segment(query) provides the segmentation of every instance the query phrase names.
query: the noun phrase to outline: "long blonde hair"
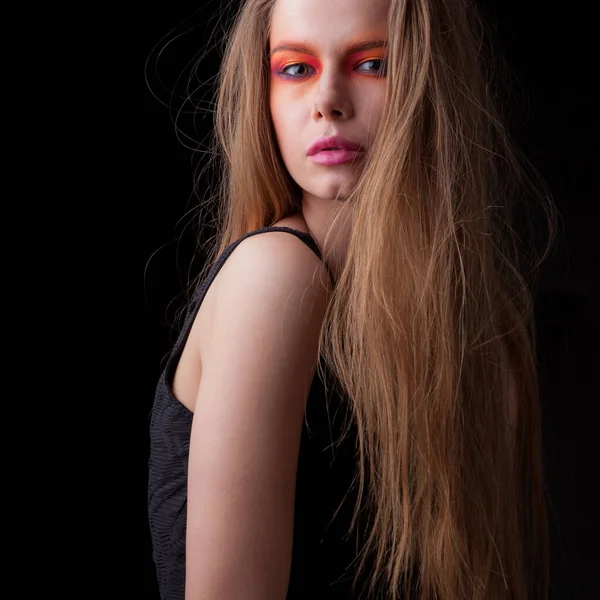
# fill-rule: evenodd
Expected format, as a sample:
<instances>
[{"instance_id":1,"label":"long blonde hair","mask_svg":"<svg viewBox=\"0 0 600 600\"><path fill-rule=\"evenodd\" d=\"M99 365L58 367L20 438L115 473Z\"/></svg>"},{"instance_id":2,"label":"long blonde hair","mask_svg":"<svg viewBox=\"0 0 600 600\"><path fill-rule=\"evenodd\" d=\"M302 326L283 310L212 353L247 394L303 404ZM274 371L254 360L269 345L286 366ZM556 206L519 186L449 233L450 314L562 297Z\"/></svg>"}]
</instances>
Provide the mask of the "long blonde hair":
<instances>
[{"instance_id":1,"label":"long blonde hair","mask_svg":"<svg viewBox=\"0 0 600 600\"><path fill-rule=\"evenodd\" d=\"M404 577L411 588L414 575L421 600L548 598L549 550L533 299L536 271L548 254L559 217L544 185L513 143L501 119L484 51L493 42L472 0L390 0L387 102L374 146L357 187L341 204L336 219L353 220L347 258L332 295L319 340L319 352L342 386L358 433L359 465L356 478L372 519L354 581L372 557L371 592L382 577L392 600L402 597ZM301 192L284 167L269 114L268 25L275 0L248 0L239 8L228 36L218 84L215 151L221 159L221 186L216 196L217 230L200 281L226 247L246 233L271 224L300 208ZM525 242L536 237L523 228L532 205L545 220L548 243L539 250ZM322 248L325 261L329 255L329 237Z\"/></svg>"}]
</instances>

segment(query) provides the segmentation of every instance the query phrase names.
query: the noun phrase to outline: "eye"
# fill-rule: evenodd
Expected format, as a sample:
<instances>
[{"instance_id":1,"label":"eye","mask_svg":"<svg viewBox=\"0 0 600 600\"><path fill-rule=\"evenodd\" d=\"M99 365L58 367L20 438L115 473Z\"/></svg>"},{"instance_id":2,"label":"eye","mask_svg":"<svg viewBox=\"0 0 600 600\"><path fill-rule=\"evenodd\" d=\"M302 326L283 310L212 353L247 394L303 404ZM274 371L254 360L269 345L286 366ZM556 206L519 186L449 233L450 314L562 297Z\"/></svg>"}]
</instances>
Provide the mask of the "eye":
<instances>
[{"instance_id":1,"label":"eye","mask_svg":"<svg viewBox=\"0 0 600 600\"><path fill-rule=\"evenodd\" d=\"M366 72L370 73L374 73L380 75L386 75L386 61L383 59L370 59L359 64L356 68L358 70L363 70L360 68L365 66L371 67L375 67L365 69Z\"/></svg>"},{"instance_id":2,"label":"eye","mask_svg":"<svg viewBox=\"0 0 600 600\"><path fill-rule=\"evenodd\" d=\"M286 77L291 78L300 78L306 76L308 73L308 69L312 69L309 64L303 63L295 63L293 64L287 65L280 70L280 74Z\"/></svg>"}]
</instances>

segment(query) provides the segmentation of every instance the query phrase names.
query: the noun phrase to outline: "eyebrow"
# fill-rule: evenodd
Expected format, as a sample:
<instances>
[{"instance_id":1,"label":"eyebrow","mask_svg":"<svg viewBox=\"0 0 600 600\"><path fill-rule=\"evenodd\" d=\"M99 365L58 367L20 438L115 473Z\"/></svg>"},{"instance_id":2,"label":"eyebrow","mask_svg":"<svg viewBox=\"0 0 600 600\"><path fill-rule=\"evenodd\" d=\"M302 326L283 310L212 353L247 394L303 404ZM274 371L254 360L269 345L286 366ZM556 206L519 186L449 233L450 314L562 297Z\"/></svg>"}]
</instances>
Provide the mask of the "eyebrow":
<instances>
[{"instance_id":1,"label":"eyebrow","mask_svg":"<svg viewBox=\"0 0 600 600\"><path fill-rule=\"evenodd\" d=\"M278 52L289 51L293 51L314 56L316 56L317 52L312 46L299 43L287 42L283 42L269 52L269 58ZM351 44L346 51L347 55L362 51L377 48L383 48L387 47L387 41L382 39L367 41Z\"/></svg>"}]
</instances>

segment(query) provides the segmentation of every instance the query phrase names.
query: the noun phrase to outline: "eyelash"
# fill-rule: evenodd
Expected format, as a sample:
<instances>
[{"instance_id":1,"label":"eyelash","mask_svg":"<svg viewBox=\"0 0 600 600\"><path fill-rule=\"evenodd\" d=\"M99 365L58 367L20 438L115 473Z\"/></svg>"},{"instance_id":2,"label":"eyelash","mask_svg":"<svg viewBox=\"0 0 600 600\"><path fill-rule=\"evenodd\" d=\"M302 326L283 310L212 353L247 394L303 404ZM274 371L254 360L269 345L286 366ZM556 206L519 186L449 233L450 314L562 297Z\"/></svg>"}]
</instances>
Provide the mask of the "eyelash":
<instances>
[{"instance_id":1,"label":"eyelash","mask_svg":"<svg viewBox=\"0 0 600 600\"><path fill-rule=\"evenodd\" d=\"M306 63L293 63L287 65L277 73L284 78L297 80L306 77L306 75L291 75L285 72L286 69L303 65L311 67ZM369 59L359 64L355 69L367 63L381 61L382 65L378 71L374 71L377 73L382 73L382 75L385 75L385 69L386 63L385 59L381 58L375 59Z\"/></svg>"}]
</instances>

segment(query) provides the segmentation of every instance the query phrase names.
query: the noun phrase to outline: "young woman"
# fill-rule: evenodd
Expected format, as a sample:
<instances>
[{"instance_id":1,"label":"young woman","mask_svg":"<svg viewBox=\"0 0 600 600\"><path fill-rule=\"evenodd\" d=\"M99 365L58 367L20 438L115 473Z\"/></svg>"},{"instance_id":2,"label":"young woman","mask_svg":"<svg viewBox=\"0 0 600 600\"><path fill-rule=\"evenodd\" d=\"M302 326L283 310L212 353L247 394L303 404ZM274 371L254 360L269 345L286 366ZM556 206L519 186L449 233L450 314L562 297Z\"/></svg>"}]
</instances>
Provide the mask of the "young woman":
<instances>
[{"instance_id":1,"label":"young woman","mask_svg":"<svg viewBox=\"0 0 600 600\"><path fill-rule=\"evenodd\" d=\"M216 132L223 162L217 239L158 387L151 422L149 515L161 597L165 600L279 600L300 598L462 600L538 599L548 597L547 531L531 277L546 254L533 254L523 242L522 191L534 181L503 127L484 64L485 31L472 0L249 0L242 3L231 30L219 78ZM536 197L552 234L556 216L552 203L540 192Z\"/></svg>"}]
</instances>

